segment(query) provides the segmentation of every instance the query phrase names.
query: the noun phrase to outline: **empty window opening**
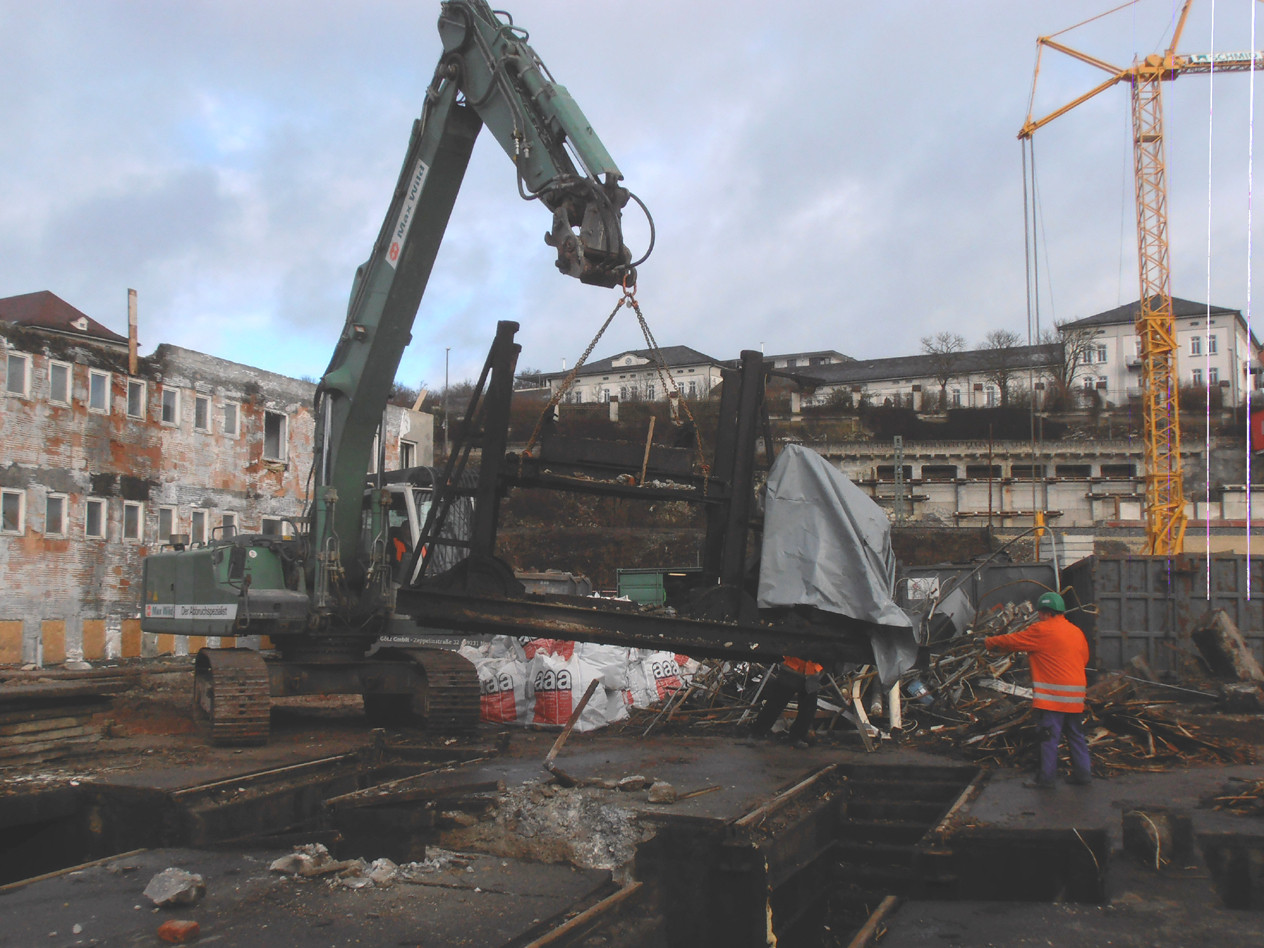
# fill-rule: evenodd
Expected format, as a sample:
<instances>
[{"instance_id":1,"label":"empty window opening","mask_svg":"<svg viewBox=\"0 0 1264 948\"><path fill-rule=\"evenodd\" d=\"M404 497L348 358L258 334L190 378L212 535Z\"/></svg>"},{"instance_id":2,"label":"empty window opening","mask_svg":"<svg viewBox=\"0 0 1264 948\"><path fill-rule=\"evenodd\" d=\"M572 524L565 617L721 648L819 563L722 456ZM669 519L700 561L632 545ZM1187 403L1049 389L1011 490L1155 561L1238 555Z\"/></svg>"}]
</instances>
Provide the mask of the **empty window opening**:
<instances>
[{"instance_id":1,"label":"empty window opening","mask_svg":"<svg viewBox=\"0 0 1264 948\"><path fill-rule=\"evenodd\" d=\"M925 481L948 482L955 481L958 475L958 469L956 465L929 465L922 465L922 479Z\"/></svg>"},{"instance_id":2,"label":"empty window opening","mask_svg":"<svg viewBox=\"0 0 1264 948\"><path fill-rule=\"evenodd\" d=\"M239 404L232 402L224 403L223 410L223 434L233 437L237 436L239 432Z\"/></svg>"},{"instance_id":3,"label":"empty window opening","mask_svg":"<svg viewBox=\"0 0 1264 948\"><path fill-rule=\"evenodd\" d=\"M122 535L124 540L138 541L142 538L143 522L143 505L139 502L125 501L123 507Z\"/></svg>"},{"instance_id":4,"label":"empty window opening","mask_svg":"<svg viewBox=\"0 0 1264 948\"><path fill-rule=\"evenodd\" d=\"M178 521L176 507L160 507L158 511L158 539L160 544L169 544L174 533L178 532Z\"/></svg>"},{"instance_id":5,"label":"empty window opening","mask_svg":"<svg viewBox=\"0 0 1264 948\"><path fill-rule=\"evenodd\" d=\"M44 532L46 536L65 536L67 521L67 499L65 495L57 494L50 494L46 496L45 523Z\"/></svg>"},{"instance_id":6,"label":"empty window opening","mask_svg":"<svg viewBox=\"0 0 1264 948\"><path fill-rule=\"evenodd\" d=\"M895 465L879 465L877 468L877 479L884 481L895 481ZM902 478L907 481L912 479L912 469L911 465L904 465L902 468Z\"/></svg>"},{"instance_id":7,"label":"empty window opening","mask_svg":"<svg viewBox=\"0 0 1264 948\"><path fill-rule=\"evenodd\" d=\"M191 543L205 543L207 538L207 533L208 515L206 510L195 508L191 511L190 540Z\"/></svg>"},{"instance_id":8,"label":"empty window opening","mask_svg":"<svg viewBox=\"0 0 1264 948\"><path fill-rule=\"evenodd\" d=\"M287 417L282 413L267 411L265 415L263 456L265 460L284 461L285 457Z\"/></svg>"},{"instance_id":9,"label":"empty window opening","mask_svg":"<svg viewBox=\"0 0 1264 948\"><path fill-rule=\"evenodd\" d=\"M25 511L25 492L17 490L3 489L0 493L0 532L12 535L24 533L25 525L24 519Z\"/></svg>"},{"instance_id":10,"label":"empty window opening","mask_svg":"<svg viewBox=\"0 0 1264 948\"><path fill-rule=\"evenodd\" d=\"M162 392L161 411L161 423L167 425L178 425L180 405L179 390L172 388L164 388Z\"/></svg>"},{"instance_id":11,"label":"empty window opening","mask_svg":"<svg viewBox=\"0 0 1264 948\"><path fill-rule=\"evenodd\" d=\"M140 418L145 418L145 408L146 386L142 380L129 379L127 386L127 405L126 412L129 417Z\"/></svg>"},{"instance_id":12,"label":"empty window opening","mask_svg":"<svg viewBox=\"0 0 1264 948\"><path fill-rule=\"evenodd\" d=\"M104 499L96 498L88 498L85 505L85 535L89 538L104 539L106 535L106 503Z\"/></svg>"},{"instance_id":13,"label":"empty window opening","mask_svg":"<svg viewBox=\"0 0 1264 948\"><path fill-rule=\"evenodd\" d=\"M288 522L280 518L274 518L262 517L261 531L264 535L288 537L292 536L293 532Z\"/></svg>"},{"instance_id":14,"label":"empty window opening","mask_svg":"<svg viewBox=\"0 0 1264 948\"><path fill-rule=\"evenodd\" d=\"M195 395L194 408L194 429L199 431L210 432L211 401L210 397L205 395Z\"/></svg>"},{"instance_id":15,"label":"empty window opening","mask_svg":"<svg viewBox=\"0 0 1264 948\"><path fill-rule=\"evenodd\" d=\"M1011 465L1012 477L1016 479L1029 480L1033 480L1042 479L1045 475L1045 465L1041 464L1020 464L1016 463Z\"/></svg>"}]
</instances>

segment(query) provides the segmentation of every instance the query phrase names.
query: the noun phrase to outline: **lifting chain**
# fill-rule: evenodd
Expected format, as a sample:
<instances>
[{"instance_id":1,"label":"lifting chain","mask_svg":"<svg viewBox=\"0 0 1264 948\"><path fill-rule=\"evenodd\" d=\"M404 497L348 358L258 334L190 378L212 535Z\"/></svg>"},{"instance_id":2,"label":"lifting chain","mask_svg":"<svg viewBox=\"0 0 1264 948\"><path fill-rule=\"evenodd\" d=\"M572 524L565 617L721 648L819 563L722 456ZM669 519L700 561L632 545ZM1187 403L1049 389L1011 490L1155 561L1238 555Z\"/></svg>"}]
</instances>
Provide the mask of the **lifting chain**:
<instances>
[{"instance_id":1,"label":"lifting chain","mask_svg":"<svg viewBox=\"0 0 1264 948\"><path fill-rule=\"evenodd\" d=\"M710 467L705 460L699 427L666 364L659 347L637 301L635 283L629 286L625 279L622 289L622 296L572 369L546 404L520 457L520 462L531 456L546 418L548 418L574 383L579 372L620 309L626 305L634 311L650 352L651 358L669 401L674 397L693 427L696 448L703 478L704 490L710 474Z\"/></svg>"}]
</instances>

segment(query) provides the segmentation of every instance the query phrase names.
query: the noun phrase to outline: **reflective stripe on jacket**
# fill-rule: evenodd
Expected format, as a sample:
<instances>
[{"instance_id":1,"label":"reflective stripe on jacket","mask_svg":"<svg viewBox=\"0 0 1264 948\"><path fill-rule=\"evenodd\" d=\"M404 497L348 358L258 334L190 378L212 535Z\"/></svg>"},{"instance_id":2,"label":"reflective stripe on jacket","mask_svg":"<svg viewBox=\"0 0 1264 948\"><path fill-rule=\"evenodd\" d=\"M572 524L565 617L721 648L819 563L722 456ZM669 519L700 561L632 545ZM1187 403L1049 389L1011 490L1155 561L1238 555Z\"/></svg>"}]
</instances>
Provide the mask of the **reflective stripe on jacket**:
<instances>
[{"instance_id":1,"label":"reflective stripe on jacket","mask_svg":"<svg viewBox=\"0 0 1264 948\"><path fill-rule=\"evenodd\" d=\"M1083 711L1086 683L1085 669L1089 660L1089 648L1083 632L1060 614L1036 622L1014 633L985 638L986 648L1029 653L1033 683L1033 706L1038 709L1076 713Z\"/></svg>"}]
</instances>

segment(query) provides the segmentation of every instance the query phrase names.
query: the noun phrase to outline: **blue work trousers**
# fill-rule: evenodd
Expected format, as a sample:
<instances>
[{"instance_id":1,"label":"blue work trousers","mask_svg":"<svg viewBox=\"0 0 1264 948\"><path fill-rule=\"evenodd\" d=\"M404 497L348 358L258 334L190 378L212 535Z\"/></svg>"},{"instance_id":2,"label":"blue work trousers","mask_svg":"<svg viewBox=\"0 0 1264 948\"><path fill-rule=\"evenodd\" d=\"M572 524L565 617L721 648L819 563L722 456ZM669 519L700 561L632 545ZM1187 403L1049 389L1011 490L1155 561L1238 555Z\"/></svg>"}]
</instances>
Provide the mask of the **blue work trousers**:
<instances>
[{"instance_id":1,"label":"blue work trousers","mask_svg":"<svg viewBox=\"0 0 1264 948\"><path fill-rule=\"evenodd\" d=\"M1078 778L1088 778L1091 774L1091 763L1086 739L1081 726L1082 712L1062 712L1043 709L1036 709L1040 726L1045 729L1046 736L1040 746L1040 779L1046 781L1053 781L1057 772L1059 744L1065 732L1070 755L1072 774Z\"/></svg>"}]
</instances>

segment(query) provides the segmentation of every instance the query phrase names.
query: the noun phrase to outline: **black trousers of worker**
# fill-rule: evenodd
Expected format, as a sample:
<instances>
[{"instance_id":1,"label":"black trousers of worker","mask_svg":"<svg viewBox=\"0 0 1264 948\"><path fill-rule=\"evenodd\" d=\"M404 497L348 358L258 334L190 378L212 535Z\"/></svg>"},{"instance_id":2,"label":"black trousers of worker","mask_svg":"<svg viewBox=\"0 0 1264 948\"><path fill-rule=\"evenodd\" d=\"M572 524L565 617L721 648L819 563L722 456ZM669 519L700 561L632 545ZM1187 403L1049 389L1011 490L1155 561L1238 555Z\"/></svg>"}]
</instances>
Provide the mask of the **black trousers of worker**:
<instances>
[{"instance_id":1,"label":"black trousers of worker","mask_svg":"<svg viewBox=\"0 0 1264 948\"><path fill-rule=\"evenodd\" d=\"M807 693L804 677L796 672L778 667L764 687L762 694L763 704L751 729L757 735L764 735L770 732L773 725L792 699L797 698L797 712L788 734L789 741L804 740L811 729L815 719L817 708L817 693Z\"/></svg>"}]
</instances>

